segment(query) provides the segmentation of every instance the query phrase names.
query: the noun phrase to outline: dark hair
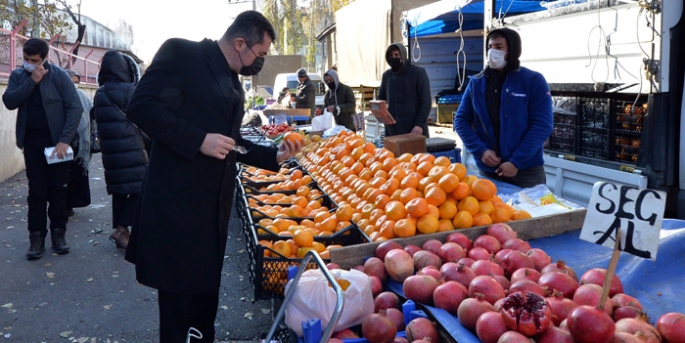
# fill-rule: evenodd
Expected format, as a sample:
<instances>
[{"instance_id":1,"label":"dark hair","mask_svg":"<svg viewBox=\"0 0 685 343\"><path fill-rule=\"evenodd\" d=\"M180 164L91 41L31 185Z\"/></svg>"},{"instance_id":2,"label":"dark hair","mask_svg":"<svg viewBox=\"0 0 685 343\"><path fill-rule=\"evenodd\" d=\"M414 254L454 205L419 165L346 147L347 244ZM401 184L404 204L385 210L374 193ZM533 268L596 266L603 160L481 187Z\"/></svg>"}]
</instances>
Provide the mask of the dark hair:
<instances>
[{"instance_id":1,"label":"dark hair","mask_svg":"<svg viewBox=\"0 0 685 343\"><path fill-rule=\"evenodd\" d=\"M33 55L40 54L41 59L45 59L49 52L49 47L47 43L43 40L38 38L32 38L27 40L23 47L23 52L27 55Z\"/></svg>"},{"instance_id":2,"label":"dark hair","mask_svg":"<svg viewBox=\"0 0 685 343\"><path fill-rule=\"evenodd\" d=\"M276 35L275 30L270 22L264 15L259 12L253 11L245 11L238 15L233 22L224 33L223 38L231 41L237 38L243 38L248 46L251 46L262 43L264 38L264 33L268 34L272 41L276 39Z\"/></svg>"}]
</instances>

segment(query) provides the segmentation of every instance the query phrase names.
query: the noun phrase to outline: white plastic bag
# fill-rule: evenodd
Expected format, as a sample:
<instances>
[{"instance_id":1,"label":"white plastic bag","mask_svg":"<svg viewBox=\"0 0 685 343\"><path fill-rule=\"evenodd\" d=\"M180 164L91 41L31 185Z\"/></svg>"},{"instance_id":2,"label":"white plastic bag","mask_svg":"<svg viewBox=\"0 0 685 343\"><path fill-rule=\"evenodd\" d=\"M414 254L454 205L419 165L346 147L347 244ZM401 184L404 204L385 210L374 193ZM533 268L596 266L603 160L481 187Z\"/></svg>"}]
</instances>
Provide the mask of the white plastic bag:
<instances>
[{"instance_id":1,"label":"white plastic bag","mask_svg":"<svg viewBox=\"0 0 685 343\"><path fill-rule=\"evenodd\" d=\"M325 109L322 115L314 117L312 120L312 131L325 131L335 126L336 125L335 120L332 113Z\"/></svg>"},{"instance_id":2,"label":"white plastic bag","mask_svg":"<svg viewBox=\"0 0 685 343\"><path fill-rule=\"evenodd\" d=\"M287 305L285 312L285 322L298 336L303 337L302 322L312 319L321 319L322 330L327 326L334 312L337 300L335 291L329 284L328 280L319 269L312 269L304 272L301 277L291 300ZM333 332L339 331L352 326L361 324L364 318L374 312L374 301L371 289L371 283L368 275L356 270L344 270L336 269L330 271L334 278L347 280L351 283L344 293L344 307L340 318ZM285 293L287 295L292 285L292 280L286 285Z\"/></svg>"}]
</instances>

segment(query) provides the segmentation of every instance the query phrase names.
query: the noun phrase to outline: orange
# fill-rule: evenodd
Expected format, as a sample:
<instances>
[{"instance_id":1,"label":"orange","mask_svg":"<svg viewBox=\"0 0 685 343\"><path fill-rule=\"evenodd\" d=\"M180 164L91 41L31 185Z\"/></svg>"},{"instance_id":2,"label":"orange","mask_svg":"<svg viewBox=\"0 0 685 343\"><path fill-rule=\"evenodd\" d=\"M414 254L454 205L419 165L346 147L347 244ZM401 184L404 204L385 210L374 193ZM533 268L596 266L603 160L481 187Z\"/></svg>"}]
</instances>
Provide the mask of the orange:
<instances>
[{"instance_id":1,"label":"orange","mask_svg":"<svg viewBox=\"0 0 685 343\"><path fill-rule=\"evenodd\" d=\"M413 188L407 188L401 191L399 200L400 200L402 204L406 204L410 201L418 197L419 195L417 190Z\"/></svg>"},{"instance_id":2,"label":"orange","mask_svg":"<svg viewBox=\"0 0 685 343\"><path fill-rule=\"evenodd\" d=\"M349 156L343 156L340 161L343 164L348 168L352 166L356 161L355 159L348 155Z\"/></svg>"},{"instance_id":3,"label":"orange","mask_svg":"<svg viewBox=\"0 0 685 343\"><path fill-rule=\"evenodd\" d=\"M419 232L424 234L428 234L435 233L438 229L439 222L437 217L433 216L430 214L426 214L419 219L416 226Z\"/></svg>"},{"instance_id":4,"label":"orange","mask_svg":"<svg viewBox=\"0 0 685 343\"><path fill-rule=\"evenodd\" d=\"M467 169L466 168L463 164L459 163L453 163L453 164L449 166L449 171L457 176L458 176L460 181L463 180L467 173Z\"/></svg>"},{"instance_id":5,"label":"orange","mask_svg":"<svg viewBox=\"0 0 685 343\"><path fill-rule=\"evenodd\" d=\"M451 164L450 160L449 158L444 156L439 156L441 157L437 157L433 162L434 165L439 166L449 167Z\"/></svg>"},{"instance_id":6,"label":"orange","mask_svg":"<svg viewBox=\"0 0 685 343\"><path fill-rule=\"evenodd\" d=\"M367 181L371 180L373 176L373 172L370 169L366 168L360 172L359 175L360 178L365 180Z\"/></svg>"},{"instance_id":7,"label":"orange","mask_svg":"<svg viewBox=\"0 0 685 343\"><path fill-rule=\"evenodd\" d=\"M380 228L384 222L388 220L388 219L386 215L382 215L379 217L373 222L374 226L378 227Z\"/></svg>"},{"instance_id":8,"label":"orange","mask_svg":"<svg viewBox=\"0 0 685 343\"><path fill-rule=\"evenodd\" d=\"M264 247L263 256L267 257L271 256L271 251L268 249L266 248L272 248L272 243L269 241L264 240L260 240L259 243L260 245Z\"/></svg>"},{"instance_id":9,"label":"orange","mask_svg":"<svg viewBox=\"0 0 685 343\"><path fill-rule=\"evenodd\" d=\"M394 236L399 237L410 237L415 235L417 229L416 225L412 220L404 219L400 219L395 223L393 232Z\"/></svg>"},{"instance_id":10,"label":"orange","mask_svg":"<svg viewBox=\"0 0 685 343\"><path fill-rule=\"evenodd\" d=\"M326 219L332 216L331 215L329 212L320 212L315 215L314 220L315 223L320 223L324 221Z\"/></svg>"},{"instance_id":11,"label":"orange","mask_svg":"<svg viewBox=\"0 0 685 343\"><path fill-rule=\"evenodd\" d=\"M387 158L382 162L383 168L384 171L389 172L390 170L391 169L398 164L397 160L394 158Z\"/></svg>"},{"instance_id":12,"label":"orange","mask_svg":"<svg viewBox=\"0 0 685 343\"><path fill-rule=\"evenodd\" d=\"M391 239L396 237L394 230L396 223L394 220L387 220L383 222L384 223L380 226L379 233L380 231L380 236L384 237L388 239Z\"/></svg>"},{"instance_id":13,"label":"orange","mask_svg":"<svg viewBox=\"0 0 685 343\"><path fill-rule=\"evenodd\" d=\"M379 195L383 194L383 193L380 189L374 188L369 188L362 197L364 200L371 201L375 200Z\"/></svg>"},{"instance_id":14,"label":"orange","mask_svg":"<svg viewBox=\"0 0 685 343\"><path fill-rule=\"evenodd\" d=\"M459 185L459 179L456 175L451 173L447 173L440 178L438 182L439 186L447 193L450 193L454 191Z\"/></svg>"},{"instance_id":15,"label":"orange","mask_svg":"<svg viewBox=\"0 0 685 343\"><path fill-rule=\"evenodd\" d=\"M455 229L460 229L469 228L473 226L473 217L470 212L466 211L459 211L455 216L452 221L452 223Z\"/></svg>"},{"instance_id":16,"label":"orange","mask_svg":"<svg viewBox=\"0 0 685 343\"><path fill-rule=\"evenodd\" d=\"M403 169L396 169L395 171L391 172L390 177L394 178L401 182L402 181L407 177L407 174L405 170Z\"/></svg>"},{"instance_id":17,"label":"orange","mask_svg":"<svg viewBox=\"0 0 685 343\"><path fill-rule=\"evenodd\" d=\"M430 214L436 217L438 217L440 216L440 212L438 207L434 205L430 204L428 206L429 209L428 214Z\"/></svg>"},{"instance_id":18,"label":"orange","mask_svg":"<svg viewBox=\"0 0 685 343\"><path fill-rule=\"evenodd\" d=\"M399 201L391 201L386 205L385 210L386 216L391 220L395 221L403 218L407 215L407 211L403 203Z\"/></svg>"},{"instance_id":19,"label":"orange","mask_svg":"<svg viewBox=\"0 0 685 343\"><path fill-rule=\"evenodd\" d=\"M492 218L487 214L485 213L477 213L477 214L473 216L473 225L476 226L480 226L491 225L493 222Z\"/></svg>"},{"instance_id":20,"label":"orange","mask_svg":"<svg viewBox=\"0 0 685 343\"><path fill-rule=\"evenodd\" d=\"M451 231L455 229L451 219L440 219L438 223L438 228L437 232L440 232Z\"/></svg>"},{"instance_id":21,"label":"orange","mask_svg":"<svg viewBox=\"0 0 685 343\"><path fill-rule=\"evenodd\" d=\"M327 231L332 232L336 229L335 228L338 223L338 221L336 217L329 217L322 221L319 228L322 231Z\"/></svg>"},{"instance_id":22,"label":"orange","mask_svg":"<svg viewBox=\"0 0 685 343\"><path fill-rule=\"evenodd\" d=\"M350 168L353 172L355 174L359 175L360 172L364 169L364 165L358 162L355 162Z\"/></svg>"},{"instance_id":23,"label":"orange","mask_svg":"<svg viewBox=\"0 0 685 343\"><path fill-rule=\"evenodd\" d=\"M413 154L409 153L405 153L403 154L397 158L398 162L410 162L413 156Z\"/></svg>"},{"instance_id":24,"label":"orange","mask_svg":"<svg viewBox=\"0 0 685 343\"><path fill-rule=\"evenodd\" d=\"M499 223L508 222L511 216L509 212L504 208L500 207L497 207L493 212L491 216L494 223Z\"/></svg>"},{"instance_id":25,"label":"orange","mask_svg":"<svg viewBox=\"0 0 685 343\"><path fill-rule=\"evenodd\" d=\"M443 166L434 166L429 172L428 177L430 177L437 182L443 176L448 174L449 172L448 168Z\"/></svg>"},{"instance_id":26,"label":"orange","mask_svg":"<svg viewBox=\"0 0 685 343\"><path fill-rule=\"evenodd\" d=\"M368 203L364 205L361 210L361 214L362 218L368 219L369 218L372 211L376 208L375 204L371 203Z\"/></svg>"},{"instance_id":27,"label":"orange","mask_svg":"<svg viewBox=\"0 0 685 343\"><path fill-rule=\"evenodd\" d=\"M511 216L511 220L516 220L529 219L533 217L527 211L523 210L518 210L514 212L515 213Z\"/></svg>"},{"instance_id":28,"label":"orange","mask_svg":"<svg viewBox=\"0 0 685 343\"><path fill-rule=\"evenodd\" d=\"M407 213L415 218L419 218L428 213L428 202L423 198L418 197L409 201L406 205Z\"/></svg>"},{"instance_id":29,"label":"orange","mask_svg":"<svg viewBox=\"0 0 685 343\"><path fill-rule=\"evenodd\" d=\"M363 149L365 153L369 153L372 154L375 152L376 148L374 144L370 142L368 142L363 145L362 146Z\"/></svg>"},{"instance_id":30,"label":"orange","mask_svg":"<svg viewBox=\"0 0 685 343\"><path fill-rule=\"evenodd\" d=\"M382 209L377 207L377 208L372 211L369 218L371 224L375 225L376 221L380 218L385 215L385 211Z\"/></svg>"},{"instance_id":31,"label":"orange","mask_svg":"<svg viewBox=\"0 0 685 343\"><path fill-rule=\"evenodd\" d=\"M480 213L484 213L490 215L495 209L494 205L491 202L487 201L479 201L479 211Z\"/></svg>"},{"instance_id":32,"label":"orange","mask_svg":"<svg viewBox=\"0 0 685 343\"><path fill-rule=\"evenodd\" d=\"M392 195L395 191L399 189L400 185L400 181L394 178L391 178L385 182L379 189L384 193L388 195Z\"/></svg>"},{"instance_id":33,"label":"orange","mask_svg":"<svg viewBox=\"0 0 685 343\"><path fill-rule=\"evenodd\" d=\"M494 205L498 203L503 203L502 199L498 196L497 195L488 200Z\"/></svg>"},{"instance_id":34,"label":"orange","mask_svg":"<svg viewBox=\"0 0 685 343\"><path fill-rule=\"evenodd\" d=\"M355 148L351 151L350 156L356 160L360 160L359 159L362 155L364 152L363 148L359 147L358 147L356 148Z\"/></svg>"},{"instance_id":35,"label":"orange","mask_svg":"<svg viewBox=\"0 0 685 343\"><path fill-rule=\"evenodd\" d=\"M455 216L458 211L457 206L454 201L450 201L449 200L444 202L437 208L439 208L440 214L439 218L442 219L451 219Z\"/></svg>"},{"instance_id":36,"label":"orange","mask_svg":"<svg viewBox=\"0 0 685 343\"><path fill-rule=\"evenodd\" d=\"M315 252L314 248L310 247L301 247L298 249L296 254L297 258L304 258L304 257L309 251L314 250Z\"/></svg>"},{"instance_id":37,"label":"orange","mask_svg":"<svg viewBox=\"0 0 685 343\"><path fill-rule=\"evenodd\" d=\"M335 231L336 233L351 226L352 224L351 222L347 221L340 221L336 226ZM345 233L345 234L349 234L349 231Z\"/></svg>"},{"instance_id":38,"label":"orange","mask_svg":"<svg viewBox=\"0 0 685 343\"><path fill-rule=\"evenodd\" d=\"M304 219L300 224L303 226L310 228L313 228L315 225L316 224L312 221L308 219Z\"/></svg>"},{"instance_id":39,"label":"orange","mask_svg":"<svg viewBox=\"0 0 685 343\"><path fill-rule=\"evenodd\" d=\"M342 205L336 210L335 214L339 222L340 221L348 221L352 219L352 215L354 214L354 210L351 205L345 204L346 205Z\"/></svg>"},{"instance_id":40,"label":"orange","mask_svg":"<svg viewBox=\"0 0 685 343\"><path fill-rule=\"evenodd\" d=\"M461 182L465 182L469 187L471 187L473 182L478 179L475 175L468 175L461 179L460 178Z\"/></svg>"},{"instance_id":41,"label":"orange","mask_svg":"<svg viewBox=\"0 0 685 343\"><path fill-rule=\"evenodd\" d=\"M369 182L370 187L379 188L387 181L387 179L382 177L379 177L373 176Z\"/></svg>"},{"instance_id":42,"label":"orange","mask_svg":"<svg viewBox=\"0 0 685 343\"><path fill-rule=\"evenodd\" d=\"M434 181L432 178L428 177L423 177L425 178L420 179L419 184L417 187L417 190L424 192L427 186L431 184L435 182Z\"/></svg>"},{"instance_id":43,"label":"orange","mask_svg":"<svg viewBox=\"0 0 685 343\"><path fill-rule=\"evenodd\" d=\"M391 200L390 196L386 194L379 194L374 200L374 204L377 209L384 209L385 207Z\"/></svg>"},{"instance_id":44,"label":"orange","mask_svg":"<svg viewBox=\"0 0 685 343\"><path fill-rule=\"evenodd\" d=\"M313 237L311 233L307 231L303 230L299 230L295 233L294 238L294 240L296 244L302 247L311 247L313 242Z\"/></svg>"},{"instance_id":45,"label":"orange","mask_svg":"<svg viewBox=\"0 0 685 343\"><path fill-rule=\"evenodd\" d=\"M498 208L502 208L506 210L509 214L509 218L513 215L516 210L514 208L507 204L502 202L503 203L497 203L493 204L496 209Z\"/></svg>"},{"instance_id":46,"label":"orange","mask_svg":"<svg viewBox=\"0 0 685 343\"><path fill-rule=\"evenodd\" d=\"M494 183L487 179L476 179L471 185L471 194L479 200L488 200L497 194L497 189Z\"/></svg>"},{"instance_id":47,"label":"orange","mask_svg":"<svg viewBox=\"0 0 685 343\"><path fill-rule=\"evenodd\" d=\"M470 188L466 183L462 182L460 182L457 187L451 193L452 197L456 200L460 200L464 198L469 195L470 195Z\"/></svg>"},{"instance_id":48,"label":"orange","mask_svg":"<svg viewBox=\"0 0 685 343\"><path fill-rule=\"evenodd\" d=\"M402 189L398 189L390 196L391 200L398 200L399 202L402 193L403 191Z\"/></svg>"},{"instance_id":49,"label":"orange","mask_svg":"<svg viewBox=\"0 0 685 343\"><path fill-rule=\"evenodd\" d=\"M468 196L463 199L459 201L458 206L457 206L459 211L466 211L470 213L472 215L474 215L480 211L480 205L478 201L475 197L471 196Z\"/></svg>"},{"instance_id":50,"label":"orange","mask_svg":"<svg viewBox=\"0 0 685 343\"><path fill-rule=\"evenodd\" d=\"M325 251L326 250L326 246L324 244L315 241L315 242L312 243L312 247L317 253L321 253Z\"/></svg>"},{"instance_id":51,"label":"orange","mask_svg":"<svg viewBox=\"0 0 685 343\"><path fill-rule=\"evenodd\" d=\"M426 161L432 163L430 164L434 164L434 162L436 159L437 158L433 155L428 153L425 153L420 157L419 162L424 162Z\"/></svg>"},{"instance_id":52,"label":"orange","mask_svg":"<svg viewBox=\"0 0 685 343\"><path fill-rule=\"evenodd\" d=\"M402 179L400 185L401 189L412 188L417 188L419 184L419 179L415 177L416 176L410 174L406 176L406 177Z\"/></svg>"},{"instance_id":53,"label":"orange","mask_svg":"<svg viewBox=\"0 0 685 343\"><path fill-rule=\"evenodd\" d=\"M371 223L369 219L368 218L364 218L356 222L356 223L360 230L364 231Z\"/></svg>"},{"instance_id":54,"label":"orange","mask_svg":"<svg viewBox=\"0 0 685 343\"><path fill-rule=\"evenodd\" d=\"M355 212L355 213L352 218L353 223L354 222L357 222L362 219L362 217L361 213Z\"/></svg>"},{"instance_id":55,"label":"orange","mask_svg":"<svg viewBox=\"0 0 685 343\"><path fill-rule=\"evenodd\" d=\"M381 177L387 179L389 178L389 173L384 170L380 170L376 172L375 171L374 176L379 177Z\"/></svg>"},{"instance_id":56,"label":"orange","mask_svg":"<svg viewBox=\"0 0 685 343\"><path fill-rule=\"evenodd\" d=\"M437 206L439 206L446 201L447 196L445 192L442 188L438 187L431 187L430 189L426 190L425 194L425 198L428 203Z\"/></svg>"},{"instance_id":57,"label":"orange","mask_svg":"<svg viewBox=\"0 0 685 343\"><path fill-rule=\"evenodd\" d=\"M281 240L278 241L274 243L272 248L274 251L287 258L291 255L291 247L289 243L285 241Z\"/></svg>"},{"instance_id":58,"label":"orange","mask_svg":"<svg viewBox=\"0 0 685 343\"><path fill-rule=\"evenodd\" d=\"M423 177L428 176L429 173L433 167L433 164L429 162L423 162L418 165L417 170Z\"/></svg>"},{"instance_id":59,"label":"orange","mask_svg":"<svg viewBox=\"0 0 685 343\"><path fill-rule=\"evenodd\" d=\"M297 189L296 194L297 196L301 196L306 197L308 196L310 192L310 188L306 186L302 186Z\"/></svg>"}]
</instances>

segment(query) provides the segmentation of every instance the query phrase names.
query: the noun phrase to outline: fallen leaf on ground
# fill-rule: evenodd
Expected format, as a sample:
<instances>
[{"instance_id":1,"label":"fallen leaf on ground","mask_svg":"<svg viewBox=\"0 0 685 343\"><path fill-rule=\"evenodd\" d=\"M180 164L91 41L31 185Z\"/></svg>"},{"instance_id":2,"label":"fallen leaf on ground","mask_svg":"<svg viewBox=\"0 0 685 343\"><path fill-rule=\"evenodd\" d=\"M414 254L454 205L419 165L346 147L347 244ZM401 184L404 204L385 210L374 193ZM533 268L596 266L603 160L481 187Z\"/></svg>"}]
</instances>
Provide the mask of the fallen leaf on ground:
<instances>
[{"instance_id":1,"label":"fallen leaf on ground","mask_svg":"<svg viewBox=\"0 0 685 343\"><path fill-rule=\"evenodd\" d=\"M252 320L253 313L249 312L248 312L246 313L245 313L244 317L250 320Z\"/></svg>"},{"instance_id":2,"label":"fallen leaf on ground","mask_svg":"<svg viewBox=\"0 0 685 343\"><path fill-rule=\"evenodd\" d=\"M81 343L85 343L91 338L87 337L81 337L77 339L76 342Z\"/></svg>"},{"instance_id":3,"label":"fallen leaf on ground","mask_svg":"<svg viewBox=\"0 0 685 343\"><path fill-rule=\"evenodd\" d=\"M46 272L46 274L49 279L53 278L55 273L53 272Z\"/></svg>"},{"instance_id":4,"label":"fallen leaf on ground","mask_svg":"<svg viewBox=\"0 0 685 343\"><path fill-rule=\"evenodd\" d=\"M14 303L7 303L1 306L0 307L6 308L10 309L8 308L12 308L13 304Z\"/></svg>"},{"instance_id":5,"label":"fallen leaf on ground","mask_svg":"<svg viewBox=\"0 0 685 343\"><path fill-rule=\"evenodd\" d=\"M220 307L224 310L228 310L228 306L224 305Z\"/></svg>"},{"instance_id":6,"label":"fallen leaf on ground","mask_svg":"<svg viewBox=\"0 0 685 343\"><path fill-rule=\"evenodd\" d=\"M111 305L104 305L103 308L107 310L108 310L113 306Z\"/></svg>"},{"instance_id":7,"label":"fallen leaf on ground","mask_svg":"<svg viewBox=\"0 0 685 343\"><path fill-rule=\"evenodd\" d=\"M71 335L72 331L66 331L61 333L60 332L60 336L66 338L67 338Z\"/></svg>"},{"instance_id":8,"label":"fallen leaf on ground","mask_svg":"<svg viewBox=\"0 0 685 343\"><path fill-rule=\"evenodd\" d=\"M261 310L264 314L268 314L272 311L270 309L266 309L262 308Z\"/></svg>"}]
</instances>

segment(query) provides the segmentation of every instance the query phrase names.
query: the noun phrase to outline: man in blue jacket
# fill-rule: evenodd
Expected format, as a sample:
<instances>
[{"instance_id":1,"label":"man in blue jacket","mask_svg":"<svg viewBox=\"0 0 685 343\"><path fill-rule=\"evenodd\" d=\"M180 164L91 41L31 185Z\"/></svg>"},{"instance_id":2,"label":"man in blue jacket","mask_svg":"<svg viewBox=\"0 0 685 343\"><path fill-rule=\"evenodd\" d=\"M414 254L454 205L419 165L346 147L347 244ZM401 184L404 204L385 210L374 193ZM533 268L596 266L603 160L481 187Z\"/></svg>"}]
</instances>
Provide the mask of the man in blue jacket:
<instances>
[{"instance_id":1,"label":"man in blue jacket","mask_svg":"<svg viewBox=\"0 0 685 343\"><path fill-rule=\"evenodd\" d=\"M58 163L48 164L43 150L48 147L55 147L53 155L63 158L75 137L81 117L82 107L74 85L68 74L61 68L45 61L50 49L44 40L32 38L25 43L23 49L23 68L16 69L11 73L6 91L3 95L3 102L10 111L18 108L16 127L16 143L18 148L23 149L29 188L27 200L28 204L28 226L30 242L27 258L32 260L41 258L45 249L45 238L47 234L47 220L49 216L53 250L58 254L65 254L70 251L65 239L66 225L68 221L67 210L67 190L70 163Z\"/></svg>"},{"instance_id":2,"label":"man in blue jacket","mask_svg":"<svg viewBox=\"0 0 685 343\"><path fill-rule=\"evenodd\" d=\"M543 154L543 144L553 131L553 113L551 96L547 82L541 74L520 66L521 40L517 32L508 28L500 28L490 32L487 38L488 46L488 64L484 70L471 78L454 119L454 128L468 150L473 154L482 175L522 187L529 187L546 183Z\"/></svg>"}]
</instances>

